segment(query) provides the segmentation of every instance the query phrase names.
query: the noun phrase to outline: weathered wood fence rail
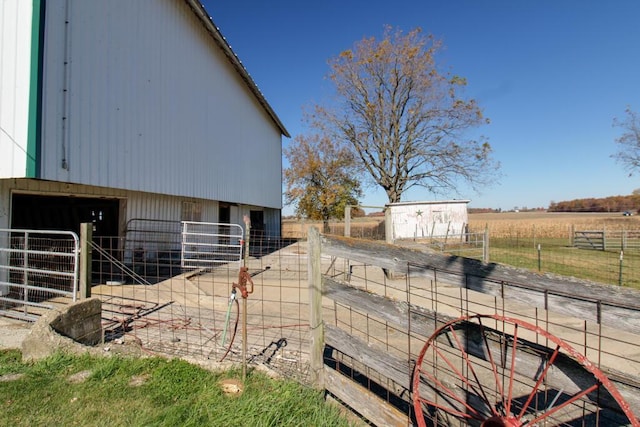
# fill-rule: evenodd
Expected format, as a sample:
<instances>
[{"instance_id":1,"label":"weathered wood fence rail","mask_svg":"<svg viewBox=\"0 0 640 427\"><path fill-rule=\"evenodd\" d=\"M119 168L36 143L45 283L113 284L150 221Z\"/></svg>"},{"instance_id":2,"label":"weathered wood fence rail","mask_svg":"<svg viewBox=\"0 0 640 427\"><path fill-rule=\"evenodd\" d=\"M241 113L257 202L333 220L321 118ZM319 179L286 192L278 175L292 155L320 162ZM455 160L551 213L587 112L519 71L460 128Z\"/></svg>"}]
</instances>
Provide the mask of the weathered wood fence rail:
<instances>
[{"instance_id":1,"label":"weathered wood fence rail","mask_svg":"<svg viewBox=\"0 0 640 427\"><path fill-rule=\"evenodd\" d=\"M411 381L416 358L426 340L442 324L464 314L477 313L509 312L511 303L535 310L535 321L555 327L567 321L550 322L550 313L580 320L584 325L584 337L572 342L575 348L584 340L584 351L599 360L610 356L602 346L591 347L591 324L622 333L640 334L640 294L636 291L532 273L512 268L370 241L320 235L314 228L309 234L309 271L312 381L376 425L411 425L415 422L411 402ZM570 394L578 391L589 375L571 357L561 357L555 362L558 372L549 386ZM635 413L640 413L640 365L637 370L621 372L608 368L606 373ZM517 369L519 374L526 375L536 371L551 353L550 348L541 355L519 355ZM611 395L598 393L597 406L613 411L610 419L604 410L601 425L617 425L615 412L618 407ZM456 302L443 303L436 294L458 288ZM632 336L635 355L621 363L639 364L640 347ZM483 305L475 296L478 292L494 302ZM386 273L376 282L372 266ZM472 357L486 358L482 351L467 350ZM364 274L352 274L354 265L364 269ZM472 337L475 331L469 330L465 333Z\"/></svg>"}]
</instances>

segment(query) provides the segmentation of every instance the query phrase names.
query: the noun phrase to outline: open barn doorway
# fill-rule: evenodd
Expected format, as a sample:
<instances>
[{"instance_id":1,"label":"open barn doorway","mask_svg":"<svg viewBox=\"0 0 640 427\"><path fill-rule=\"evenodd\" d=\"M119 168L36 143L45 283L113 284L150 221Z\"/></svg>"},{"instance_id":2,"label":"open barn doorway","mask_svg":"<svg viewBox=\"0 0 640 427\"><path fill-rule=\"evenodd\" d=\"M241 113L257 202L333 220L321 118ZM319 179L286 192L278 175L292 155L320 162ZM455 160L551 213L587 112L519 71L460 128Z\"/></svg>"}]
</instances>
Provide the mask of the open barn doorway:
<instances>
[{"instance_id":1,"label":"open barn doorway","mask_svg":"<svg viewBox=\"0 0 640 427\"><path fill-rule=\"evenodd\" d=\"M27 194L19 194L13 193L12 200L11 228L20 229L53 230L73 231L79 235L81 223L93 223L93 238L113 238L119 236L119 223L120 201L117 199L63 196L51 196ZM112 249L114 242L105 242L112 239L99 239L103 242L104 249Z\"/></svg>"}]
</instances>

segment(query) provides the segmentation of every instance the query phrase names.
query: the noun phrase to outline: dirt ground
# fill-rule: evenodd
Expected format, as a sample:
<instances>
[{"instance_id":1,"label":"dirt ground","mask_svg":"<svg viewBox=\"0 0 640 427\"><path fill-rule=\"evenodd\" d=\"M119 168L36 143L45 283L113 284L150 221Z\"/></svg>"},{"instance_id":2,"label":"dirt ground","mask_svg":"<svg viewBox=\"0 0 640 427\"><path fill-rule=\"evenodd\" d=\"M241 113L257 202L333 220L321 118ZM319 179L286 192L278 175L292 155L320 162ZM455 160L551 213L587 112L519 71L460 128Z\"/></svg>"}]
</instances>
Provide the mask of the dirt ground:
<instances>
[{"instance_id":1,"label":"dirt ground","mask_svg":"<svg viewBox=\"0 0 640 427\"><path fill-rule=\"evenodd\" d=\"M26 337L30 330L32 323L6 317L0 316L0 349L19 349L24 338Z\"/></svg>"}]
</instances>

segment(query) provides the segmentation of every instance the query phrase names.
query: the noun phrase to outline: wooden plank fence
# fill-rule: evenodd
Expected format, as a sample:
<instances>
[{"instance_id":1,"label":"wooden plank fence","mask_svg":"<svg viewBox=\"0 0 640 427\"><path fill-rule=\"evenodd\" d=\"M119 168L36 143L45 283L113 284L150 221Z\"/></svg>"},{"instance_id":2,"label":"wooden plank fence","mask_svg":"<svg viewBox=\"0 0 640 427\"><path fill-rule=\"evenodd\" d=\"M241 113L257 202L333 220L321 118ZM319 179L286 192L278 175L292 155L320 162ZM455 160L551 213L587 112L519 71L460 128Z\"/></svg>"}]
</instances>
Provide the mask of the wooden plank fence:
<instances>
[{"instance_id":1,"label":"wooden plank fence","mask_svg":"<svg viewBox=\"0 0 640 427\"><path fill-rule=\"evenodd\" d=\"M311 344L310 364L314 383L353 409L375 425L406 426L415 423L411 402L411 380L416 357L422 345L438 326L458 317L438 309L437 301L430 307L420 305L412 300L433 292L433 288L411 289L413 277L429 278L430 283L441 282L460 289L459 311L469 313L471 305L480 303L468 300L467 292L478 292L493 298L494 306L486 306L479 311L505 310L505 300L536 309L536 322L549 321L549 312L585 320L585 348L587 352L587 322L629 333L640 334L640 294L636 291L532 273L522 270L456 257L450 257L382 243L334 236L321 236L315 228L308 235ZM384 289L381 294L368 285L349 283L346 273L323 271L322 259L331 258L333 267L341 260L349 265L376 266L387 274L383 277L404 276L407 284L404 297L400 288L389 289L384 278ZM569 357L556 362L559 374L553 378L555 389L570 393L576 392L584 381L585 372ZM610 370L610 377L635 413L640 413L640 379L632 374ZM519 355L517 367L525 375L540 368L540 355ZM605 408L617 407L608 394L599 394L598 404ZM470 350L468 354L480 358L487 357L481 353ZM610 419L599 425L618 425ZM327 307L333 306L333 314L327 315ZM344 307L346 315L339 314L340 307ZM347 319L341 324L340 317Z\"/></svg>"}]
</instances>

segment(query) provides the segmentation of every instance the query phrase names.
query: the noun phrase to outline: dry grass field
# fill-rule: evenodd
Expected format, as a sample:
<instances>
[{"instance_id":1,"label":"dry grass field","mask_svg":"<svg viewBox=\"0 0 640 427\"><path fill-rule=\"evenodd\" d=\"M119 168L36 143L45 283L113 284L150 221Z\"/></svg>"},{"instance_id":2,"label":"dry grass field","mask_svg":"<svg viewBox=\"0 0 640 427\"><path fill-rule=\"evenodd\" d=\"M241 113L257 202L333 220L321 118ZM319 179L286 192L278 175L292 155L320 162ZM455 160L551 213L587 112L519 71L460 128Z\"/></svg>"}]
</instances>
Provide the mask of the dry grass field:
<instances>
[{"instance_id":1,"label":"dry grass field","mask_svg":"<svg viewBox=\"0 0 640 427\"><path fill-rule=\"evenodd\" d=\"M384 239L384 216L372 217L352 218L351 223L352 236L377 239ZM323 226L322 222L318 221L291 219L284 219L282 222L282 238L306 238L309 227L316 227L322 232ZM344 222L332 220L330 223L330 234L339 235L344 235Z\"/></svg>"},{"instance_id":2,"label":"dry grass field","mask_svg":"<svg viewBox=\"0 0 640 427\"><path fill-rule=\"evenodd\" d=\"M537 212L506 212L502 213L469 214L469 226L471 232L481 232L488 226L491 238L500 238L511 237L515 235L528 236L535 236L539 238L569 238L572 229L581 231L594 230L640 230L640 216L624 216L620 213L559 213Z\"/></svg>"},{"instance_id":3,"label":"dry grass field","mask_svg":"<svg viewBox=\"0 0 640 427\"><path fill-rule=\"evenodd\" d=\"M511 237L515 235L526 236L534 236L540 238L569 238L572 229L581 231L592 230L640 230L640 216L624 216L620 213L558 213L536 212L505 212L496 213L469 214L469 227L471 232L482 232L488 226L491 237L498 238ZM366 217L352 219L351 227L353 237L375 237L384 235L384 217ZM322 222L289 219L284 219L282 226L282 235L286 238L305 238L309 227L315 226L322 230ZM344 228L344 223L339 221L331 221L330 225L332 234L343 234Z\"/></svg>"},{"instance_id":4,"label":"dry grass field","mask_svg":"<svg viewBox=\"0 0 640 427\"><path fill-rule=\"evenodd\" d=\"M640 247L638 239L640 228L640 216L624 216L620 213L558 213L536 212L507 212L497 213L469 214L469 232L474 233L482 233L488 227L490 239L489 261L542 272L548 272L591 280L602 283L613 284L640 288ZM616 248L615 243L609 250L584 250L573 247L572 236L574 231L605 231L609 232L630 231L633 238L627 241L624 253L624 263L621 259L620 245ZM384 240L384 217L366 217L352 219L351 237ZM322 224L318 222L290 220L284 220L283 225L283 237L296 238L306 238L308 227L315 226L322 230ZM335 221L330 223L330 234L344 235L344 222ZM482 259L482 246L471 250L465 250L463 256ZM463 252L454 252L459 256Z\"/></svg>"}]
</instances>

